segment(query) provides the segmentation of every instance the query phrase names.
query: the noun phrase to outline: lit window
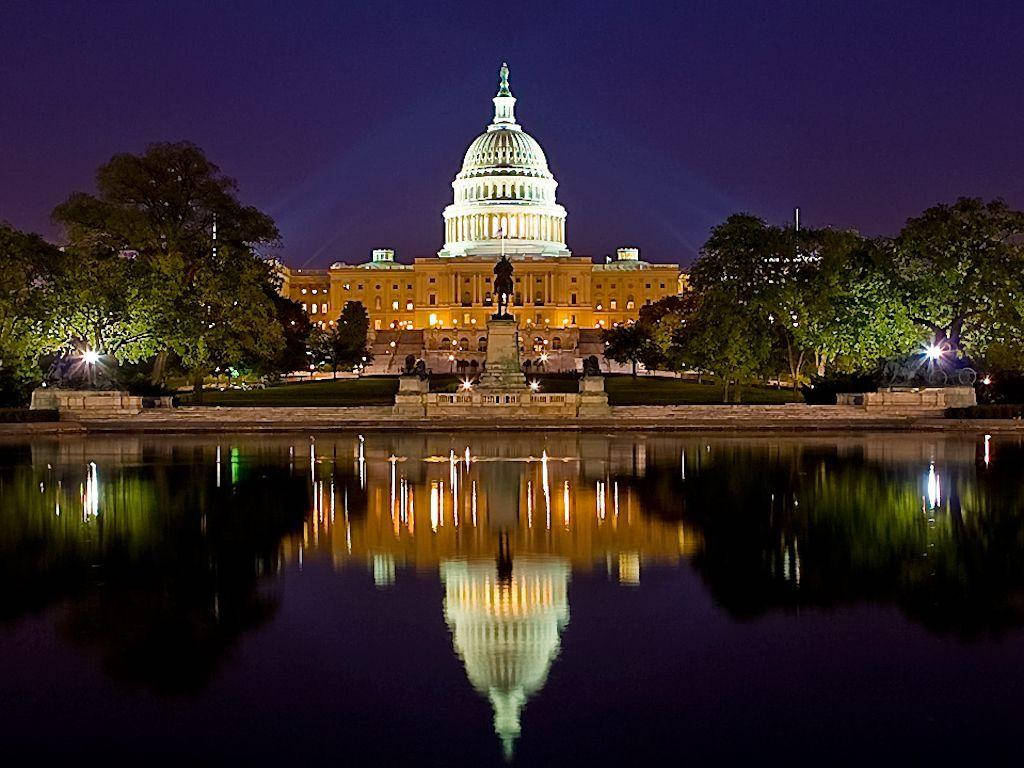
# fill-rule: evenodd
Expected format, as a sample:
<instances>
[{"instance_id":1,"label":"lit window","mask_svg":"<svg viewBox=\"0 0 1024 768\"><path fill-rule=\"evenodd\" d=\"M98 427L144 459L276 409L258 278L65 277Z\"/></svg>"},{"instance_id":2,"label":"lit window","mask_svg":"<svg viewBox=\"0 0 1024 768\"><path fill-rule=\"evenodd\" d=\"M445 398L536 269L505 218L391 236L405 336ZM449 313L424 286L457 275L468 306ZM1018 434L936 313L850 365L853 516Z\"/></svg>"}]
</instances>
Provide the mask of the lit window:
<instances>
[{"instance_id":1,"label":"lit window","mask_svg":"<svg viewBox=\"0 0 1024 768\"><path fill-rule=\"evenodd\" d=\"M316 288L312 289L311 293L314 295L318 294L318 289L314 289Z\"/></svg>"},{"instance_id":2,"label":"lit window","mask_svg":"<svg viewBox=\"0 0 1024 768\"><path fill-rule=\"evenodd\" d=\"M395 300L396 301L392 301L392 310L398 310L399 308L399 301Z\"/></svg>"},{"instance_id":3,"label":"lit window","mask_svg":"<svg viewBox=\"0 0 1024 768\"><path fill-rule=\"evenodd\" d=\"M410 300L406 302L406 309L407 311L411 311L414 309L414 305L412 301Z\"/></svg>"},{"instance_id":4,"label":"lit window","mask_svg":"<svg viewBox=\"0 0 1024 768\"><path fill-rule=\"evenodd\" d=\"M318 306L315 302L310 307L310 313L312 314L316 314L318 310Z\"/></svg>"},{"instance_id":5,"label":"lit window","mask_svg":"<svg viewBox=\"0 0 1024 768\"><path fill-rule=\"evenodd\" d=\"M430 313L429 317L428 318L428 323L432 326L437 324L437 315L434 313Z\"/></svg>"},{"instance_id":6,"label":"lit window","mask_svg":"<svg viewBox=\"0 0 1024 768\"><path fill-rule=\"evenodd\" d=\"M301 290L301 294L303 295L307 294L307 289L303 288Z\"/></svg>"},{"instance_id":7,"label":"lit window","mask_svg":"<svg viewBox=\"0 0 1024 768\"><path fill-rule=\"evenodd\" d=\"M302 307L303 311L308 311L308 307L306 303L302 303Z\"/></svg>"},{"instance_id":8,"label":"lit window","mask_svg":"<svg viewBox=\"0 0 1024 768\"><path fill-rule=\"evenodd\" d=\"M603 310L603 304L599 302L599 303L596 304L595 309L599 311Z\"/></svg>"},{"instance_id":9,"label":"lit window","mask_svg":"<svg viewBox=\"0 0 1024 768\"><path fill-rule=\"evenodd\" d=\"M612 298L609 302L609 306L611 310L616 310L617 308L617 300Z\"/></svg>"},{"instance_id":10,"label":"lit window","mask_svg":"<svg viewBox=\"0 0 1024 768\"><path fill-rule=\"evenodd\" d=\"M328 309L328 305L327 303L323 303L322 305L321 303L321 312L323 313L327 313Z\"/></svg>"},{"instance_id":11,"label":"lit window","mask_svg":"<svg viewBox=\"0 0 1024 768\"><path fill-rule=\"evenodd\" d=\"M343 285L343 289L346 291L350 290L350 283L344 283Z\"/></svg>"}]
</instances>

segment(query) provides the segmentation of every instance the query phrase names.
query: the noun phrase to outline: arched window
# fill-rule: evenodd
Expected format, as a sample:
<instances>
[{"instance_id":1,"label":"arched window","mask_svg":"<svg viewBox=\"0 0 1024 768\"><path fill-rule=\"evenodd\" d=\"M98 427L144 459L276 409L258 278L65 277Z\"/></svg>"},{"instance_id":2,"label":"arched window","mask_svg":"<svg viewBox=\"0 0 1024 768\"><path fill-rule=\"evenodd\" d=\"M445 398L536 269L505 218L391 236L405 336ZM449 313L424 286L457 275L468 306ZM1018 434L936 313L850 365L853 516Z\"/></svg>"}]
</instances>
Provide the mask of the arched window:
<instances>
[{"instance_id":1,"label":"arched window","mask_svg":"<svg viewBox=\"0 0 1024 768\"><path fill-rule=\"evenodd\" d=\"M380 297L378 296L376 297L375 298L375 303L374 301L375 310L381 310L382 306L382 302Z\"/></svg>"},{"instance_id":2,"label":"arched window","mask_svg":"<svg viewBox=\"0 0 1024 768\"><path fill-rule=\"evenodd\" d=\"M561 337L557 336L552 338L552 350L560 350L562 347L562 342Z\"/></svg>"},{"instance_id":3,"label":"arched window","mask_svg":"<svg viewBox=\"0 0 1024 768\"><path fill-rule=\"evenodd\" d=\"M443 337L441 341L441 349L448 349L451 345L451 339L447 337Z\"/></svg>"},{"instance_id":4,"label":"arched window","mask_svg":"<svg viewBox=\"0 0 1024 768\"><path fill-rule=\"evenodd\" d=\"M626 305L626 310L630 310L634 309L635 303L634 299L632 295L630 295L627 300Z\"/></svg>"},{"instance_id":5,"label":"arched window","mask_svg":"<svg viewBox=\"0 0 1024 768\"><path fill-rule=\"evenodd\" d=\"M469 339L463 336L460 340L460 349L464 350L468 350L469 346Z\"/></svg>"},{"instance_id":6,"label":"arched window","mask_svg":"<svg viewBox=\"0 0 1024 768\"><path fill-rule=\"evenodd\" d=\"M609 306L611 310L616 310L617 308L617 300L612 298L609 302Z\"/></svg>"},{"instance_id":7,"label":"arched window","mask_svg":"<svg viewBox=\"0 0 1024 768\"><path fill-rule=\"evenodd\" d=\"M487 338L484 336L478 337L477 348L479 352L485 352L487 348Z\"/></svg>"}]
</instances>

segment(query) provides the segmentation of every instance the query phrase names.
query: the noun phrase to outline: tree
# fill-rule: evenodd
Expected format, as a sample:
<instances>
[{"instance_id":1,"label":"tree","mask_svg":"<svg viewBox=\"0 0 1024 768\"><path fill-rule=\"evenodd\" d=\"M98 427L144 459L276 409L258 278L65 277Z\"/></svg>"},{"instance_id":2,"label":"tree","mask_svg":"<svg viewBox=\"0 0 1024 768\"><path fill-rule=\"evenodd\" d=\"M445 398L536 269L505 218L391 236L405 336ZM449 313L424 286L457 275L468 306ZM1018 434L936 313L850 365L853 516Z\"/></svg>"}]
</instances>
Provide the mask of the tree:
<instances>
[{"instance_id":1,"label":"tree","mask_svg":"<svg viewBox=\"0 0 1024 768\"><path fill-rule=\"evenodd\" d=\"M358 301L350 301L345 304L339 317L335 324L313 334L311 345L315 357L330 366L335 378L339 368L350 368L364 365L372 360L372 354L368 345L369 317L364 305Z\"/></svg>"},{"instance_id":2,"label":"tree","mask_svg":"<svg viewBox=\"0 0 1024 768\"><path fill-rule=\"evenodd\" d=\"M38 361L41 355L55 351L57 347L51 332L53 295L51 274L61 258L60 252L37 236L23 233L0 223L0 272L3 276L0 286L0 404L20 404L27 395L28 388L39 379Z\"/></svg>"},{"instance_id":3,"label":"tree","mask_svg":"<svg viewBox=\"0 0 1024 768\"><path fill-rule=\"evenodd\" d=\"M1021 277L1024 273L1024 213L1011 209L1000 198L987 203L979 198L959 198L954 204L933 206L909 221L892 244L888 262L890 279L914 322L929 330L937 343L947 342L957 353L981 352L1005 322L1016 314L1014 307L1020 299Z\"/></svg>"},{"instance_id":4,"label":"tree","mask_svg":"<svg viewBox=\"0 0 1024 768\"><path fill-rule=\"evenodd\" d=\"M779 232L770 228L759 218L746 214L736 214L714 228L690 274L692 288L700 296L698 313L685 332L686 346L699 365L723 378L723 400L728 400L730 381L737 381L736 400L740 401L743 382L764 374L770 368L773 317L763 289L778 278L773 260L782 248Z\"/></svg>"},{"instance_id":5,"label":"tree","mask_svg":"<svg viewBox=\"0 0 1024 768\"><path fill-rule=\"evenodd\" d=\"M652 353L652 341L647 329L638 322L621 325L602 331L602 339L605 345L604 357L621 364L632 363L632 376L637 376L637 363L643 358Z\"/></svg>"},{"instance_id":6,"label":"tree","mask_svg":"<svg viewBox=\"0 0 1024 768\"><path fill-rule=\"evenodd\" d=\"M137 265L138 302L145 306L145 316L153 326L152 335L165 360L169 349L176 351L193 379L197 397L201 397L203 377L217 366L234 365L255 357L271 358L279 353L284 342L268 287L276 287L276 274L258 255L257 248L278 241L279 234L272 220L256 209L238 202L235 184L192 143L151 144L143 155L119 154L97 171L97 195L76 192L54 210L54 219L64 227L70 253L109 260L115 256ZM154 368L154 379L164 375L160 358ZM95 275L97 285L104 282L103 275Z\"/></svg>"},{"instance_id":7,"label":"tree","mask_svg":"<svg viewBox=\"0 0 1024 768\"><path fill-rule=\"evenodd\" d=\"M284 344L279 353L274 357L262 359L258 358L250 362L251 369L265 373L286 373L305 369L308 365L307 353L313 328L308 315L302 308L301 304L284 296L272 289L267 289L270 300L273 304L278 325L282 328Z\"/></svg>"}]
</instances>

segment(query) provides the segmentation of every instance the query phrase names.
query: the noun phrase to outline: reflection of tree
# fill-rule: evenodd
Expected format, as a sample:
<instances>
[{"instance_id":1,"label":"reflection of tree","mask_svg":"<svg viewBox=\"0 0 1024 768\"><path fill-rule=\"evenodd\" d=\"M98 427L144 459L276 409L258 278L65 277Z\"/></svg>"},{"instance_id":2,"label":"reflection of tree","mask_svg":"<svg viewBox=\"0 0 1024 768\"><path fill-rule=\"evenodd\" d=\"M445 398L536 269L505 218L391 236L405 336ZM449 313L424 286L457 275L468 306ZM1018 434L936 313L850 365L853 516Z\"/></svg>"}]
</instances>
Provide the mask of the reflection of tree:
<instances>
[{"instance_id":1,"label":"reflection of tree","mask_svg":"<svg viewBox=\"0 0 1024 768\"><path fill-rule=\"evenodd\" d=\"M65 631L74 642L98 648L110 673L120 680L169 692L193 691L204 685L228 646L238 635L262 622L275 611L276 601L258 588L260 577L277 569L280 538L302 524L309 496L305 477L290 477L286 467L261 466L242 473L235 483L217 487L208 457L197 456L194 461L100 468L64 467L46 471L22 465L0 478L4 489L4 518L0 527L0 616L12 617L62 601L66 608Z\"/></svg>"},{"instance_id":2,"label":"reflection of tree","mask_svg":"<svg viewBox=\"0 0 1024 768\"><path fill-rule=\"evenodd\" d=\"M1002 444L990 467L980 469L966 461L937 466L938 504L927 497L928 464L889 461L878 463L843 455L834 447L738 443L716 445L709 453L691 447L690 471L682 481L677 457L670 462L649 461L644 477L619 477L620 482L633 484L646 510L670 519L680 519L701 530L704 545L693 561L719 603L735 615L748 618L770 610L866 601L892 602L931 630L971 636L1024 625L1024 486L1014 471L1024 457L1022 445Z\"/></svg>"}]
</instances>

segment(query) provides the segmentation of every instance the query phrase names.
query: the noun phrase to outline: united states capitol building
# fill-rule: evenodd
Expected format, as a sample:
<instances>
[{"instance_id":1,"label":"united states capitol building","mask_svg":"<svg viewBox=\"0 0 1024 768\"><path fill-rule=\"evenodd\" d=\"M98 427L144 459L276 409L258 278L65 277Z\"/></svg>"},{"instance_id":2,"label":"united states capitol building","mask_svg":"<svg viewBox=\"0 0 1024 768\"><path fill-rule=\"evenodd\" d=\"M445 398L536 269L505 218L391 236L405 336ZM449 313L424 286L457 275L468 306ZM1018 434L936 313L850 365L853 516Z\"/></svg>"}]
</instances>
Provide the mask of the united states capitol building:
<instances>
[{"instance_id":1,"label":"united states capitol building","mask_svg":"<svg viewBox=\"0 0 1024 768\"><path fill-rule=\"evenodd\" d=\"M525 355L543 352L551 368L573 368L582 356L601 352L599 331L637 318L640 307L681 291L683 278L678 266L643 262L636 247L618 248L615 258L596 263L590 257L573 255L568 246L565 208L557 202L557 184L541 145L517 123L507 66L502 66L492 122L466 149L461 170L452 183L454 201L443 210L444 244L435 256L414 258L412 265L396 262L394 250L374 249L370 260L356 265L338 261L325 270L282 268L282 293L301 303L315 324L334 323L346 301L360 301L368 311L374 333L375 368L396 371L407 353L422 357L437 370L454 354L463 360L482 358L486 348L486 325L497 304L492 289L494 263L504 252L515 265L514 307Z\"/></svg>"}]
</instances>

